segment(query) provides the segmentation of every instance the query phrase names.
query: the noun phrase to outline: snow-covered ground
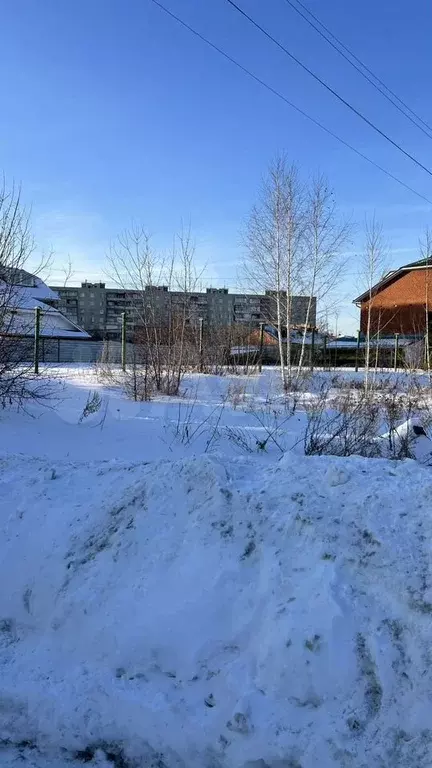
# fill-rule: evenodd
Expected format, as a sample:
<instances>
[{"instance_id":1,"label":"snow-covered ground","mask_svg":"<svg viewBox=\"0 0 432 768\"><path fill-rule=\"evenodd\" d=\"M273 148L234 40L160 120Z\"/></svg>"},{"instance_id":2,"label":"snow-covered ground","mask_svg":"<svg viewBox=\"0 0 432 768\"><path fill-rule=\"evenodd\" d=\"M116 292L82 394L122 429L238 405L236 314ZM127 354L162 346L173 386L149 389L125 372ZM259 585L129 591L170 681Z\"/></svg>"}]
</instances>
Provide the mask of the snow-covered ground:
<instances>
[{"instance_id":1,"label":"snow-covered ground","mask_svg":"<svg viewBox=\"0 0 432 768\"><path fill-rule=\"evenodd\" d=\"M119 387L103 386L92 366L71 367L49 368L53 378L53 398L46 407L31 407L22 414L11 410L0 413L2 435L0 453L22 453L47 458L61 458L95 461L115 458L136 461L145 461L163 458L179 458L217 451L237 455L248 449L235 439L238 431L252 450L256 451L256 440L264 440L279 424L283 429L284 448L298 440L305 417L300 413L289 419L283 408L283 398L279 377L274 369L266 369L262 376L219 376L190 375L183 383L181 397L154 399L150 402L136 402L126 398ZM102 403L97 414L80 420L89 395L95 391L100 392ZM273 441L268 441L266 457L281 453Z\"/></svg>"},{"instance_id":2,"label":"snow-covered ground","mask_svg":"<svg viewBox=\"0 0 432 768\"><path fill-rule=\"evenodd\" d=\"M429 768L432 763L432 701L432 471L413 461L303 456L300 439L305 417L301 410L279 428L276 437L285 453L270 439L264 451L256 447L272 428L272 412L280 395L277 373L271 370L239 387L240 378L192 377L186 383L189 397L138 404L125 400L118 390L102 388L91 370L63 369L54 409L36 408L32 414L1 412L0 503L0 765L9 768L77 768L82 765L129 768ZM99 389L103 404L97 413L80 419L90 390ZM250 434L250 453L228 434L230 429Z\"/></svg>"}]
</instances>

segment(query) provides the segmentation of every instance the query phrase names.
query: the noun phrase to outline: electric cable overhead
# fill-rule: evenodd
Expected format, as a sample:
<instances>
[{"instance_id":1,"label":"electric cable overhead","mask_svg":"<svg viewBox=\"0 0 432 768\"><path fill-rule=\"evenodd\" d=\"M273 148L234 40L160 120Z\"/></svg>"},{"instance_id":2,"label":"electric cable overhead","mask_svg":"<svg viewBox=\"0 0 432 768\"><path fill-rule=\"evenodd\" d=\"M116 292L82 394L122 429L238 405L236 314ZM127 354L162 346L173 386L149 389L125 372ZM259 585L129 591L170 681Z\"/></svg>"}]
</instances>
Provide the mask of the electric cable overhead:
<instances>
[{"instance_id":1,"label":"electric cable overhead","mask_svg":"<svg viewBox=\"0 0 432 768\"><path fill-rule=\"evenodd\" d=\"M421 130L427 135L432 138L432 127L419 115L413 110L393 91L345 44L308 8L300 0L296 0L297 5L301 7L332 39L331 40L305 15L296 6L291 0L284 0L310 25L361 74L389 100L397 108ZM349 59L337 46L340 46L359 66ZM404 109L399 108L394 100L396 100ZM411 114L415 119L414 121L404 110ZM427 130L424 130L415 120L423 125ZM371 78L377 82L375 84ZM365 69L364 73L361 68Z\"/></svg>"},{"instance_id":2,"label":"electric cable overhead","mask_svg":"<svg viewBox=\"0 0 432 768\"><path fill-rule=\"evenodd\" d=\"M318 120L310 115L292 102L282 94L248 69L218 46L203 35L169 9L158 0L151 0L151 2L157 6L170 17L187 30L234 65L245 74L281 100L293 109L347 148L376 168L403 187L432 206L432 201L376 162L335 133Z\"/></svg>"},{"instance_id":3,"label":"electric cable overhead","mask_svg":"<svg viewBox=\"0 0 432 768\"><path fill-rule=\"evenodd\" d=\"M432 129L425 124L428 129L424 128L417 120L422 123L425 122L396 96L389 95L384 89L385 88L392 93L386 86L381 87L381 85L374 82L373 77L380 83L379 79L372 73L372 78L364 71L341 50L327 35L296 6L292 0L285 0L286 3L299 15L341 56L385 98L416 127L424 133L428 138L432 139ZM394 100L396 99L401 102L403 108ZM360 64L364 69L368 71L364 64ZM408 112L412 112L415 118L411 116ZM355 57L350 51L350 56ZM338 41L339 46L343 44ZM304 8L303 4L299 3Z\"/></svg>"},{"instance_id":4,"label":"electric cable overhead","mask_svg":"<svg viewBox=\"0 0 432 768\"><path fill-rule=\"evenodd\" d=\"M362 113L336 91L292 53L282 44L232 0L225 1L234 8L256 28L278 47L292 60L312 77L342 103L368 125L377 133L391 144L419 167L432 177L432 171L424 165L371 121Z\"/></svg>"}]
</instances>

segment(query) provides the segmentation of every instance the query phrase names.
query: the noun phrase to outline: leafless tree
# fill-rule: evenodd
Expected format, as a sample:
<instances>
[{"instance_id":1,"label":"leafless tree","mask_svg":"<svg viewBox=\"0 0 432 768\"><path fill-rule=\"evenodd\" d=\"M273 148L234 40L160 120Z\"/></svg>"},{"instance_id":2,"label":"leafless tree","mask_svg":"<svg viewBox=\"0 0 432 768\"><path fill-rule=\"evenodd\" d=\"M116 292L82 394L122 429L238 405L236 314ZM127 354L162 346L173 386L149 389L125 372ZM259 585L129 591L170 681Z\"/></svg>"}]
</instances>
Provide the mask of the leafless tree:
<instances>
[{"instance_id":1,"label":"leafless tree","mask_svg":"<svg viewBox=\"0 0 432 768\"><path fill-rule=\"evenodd\" d=\"M375 285L383 276L387 268L388 250L384 240L382 225L374 215L370 219L365 219L364 232L364 246L360 261L360 279L368 294L367 305L365 344L365 364L364 383L365 391L369 389L370 379L371 357L372 320L375 316L374 309L374 300L375 296L373 290ZM379 334L380 318L379 314L377 328L374 327L375 334ZM378 351L378 338L376 342Z\"/></svg>"},{"instance_id":2,"label":"leafless tree","mask_svg":"<svg viewBox=\"0 0 432 768\"><path fill-rule=\"evenodd\" d=\"M140 369L134 368L134 392L137 388L137 378L140 370L145 378L145 386L141 387L148 397L152 389L168 394L174 394L178 392L182 378L190 362L190 349L195 347L197 318L191 298L199 279L195 266L195 248L189 228L182 228L179 234L175 236L172 250L168 255L160 254L153 249L150 236L143 227L134 224L129 230L125 230L112 245L108 259L110 276L120 288L130 291L129 321L134 325L135 360Z\"/></svg>"},{"instance_id":3,"label":"leafless tree","mask_svg":"<svg viewBox=\"0 0 432 768\"><path fill-rule=\"evenodd\" d=\"M306 190L300 179L298 169L292 164L286 171L284 179L284 190L285 214L284 218L286 234L286 241L284 267L285 275L285 308L287 351L287 366L289 379L291 379L291 368L292 358L291 343L293 314L292 309L292 298L299 286L305 253L304 251L307 220L305 204L306 200Z\"/></svg>"},{"instance_id":4,"label":"leafless tree","mask_svg":"<svg viewBox=\"0 0 432 768\"><path fill-rule=\"evenodd\" d=\"M182 224L180 231L174 238L172 257L174 287L177 294L177 305L172 310L172 331L174 344L172 346L176 351L177 390L179 388L184 369L191 361L188 356L192 349L196 353L196 333L199 329L200 317L200 312L192 296L198 289L204 269L197 271L195 256L196 247L192 238L190 224L186 227Z\"/></svg>"},{"instance_id":5,"label":"leafless tree","mask_svg":"<svg viewBox=\"0 0 432 768\"><path fill-rule=\"evenodd\" d=\"M21 199L21 189L12 184L9 188L4 178L0 188L0 403L4 406L8 404L23 405L26 401L34 399L46 399L50 390L38 378L39 384L31 375L31 367L22 362L26 337L32 334L33 322L24 299L23 283L49 267L51 256L41 256L38 263L32 269L31 276L26 270L29 259L34 256L35 244L31 229L29 212L23 205Z\"/></svg>"},{"instance_id":6,"label":"leafless tree","mask_svg":"<svg viewBox=\"0 0 432 768\"><path fill-rule=\"evenodd\" d=\"M270 291L274 305L274 317L268 318L275 323L277 330L282 383L286 385L286 363L290 371L291 361L291 337L292 297L297 287L301 265L302 249L305 221L305 213L304 209L305 193L296 167L288 164L285 156L281 155L272 162L265 177L262 182L257 203L253 207L248 219L244 235L246 254L243 267L245 279L249 287L258 292ZM287 354L285 355L283 337L285 328L287 339Z\"/></svg>"},{"instance_id":7,"label":"leafless tree","mask_svg":"<svg viewBox=\"0 0 432 768\"><path fill-rule=\"evenodd\" d=\"M343 273L346 262L343 250L351 235L352 227L350 222L342 219L338 212L334 194L328 182L324 176L320 175L313 179L308 189L307 210L307 223L305 231L305 258L302 264L301 282L303 291L308 297L308 302L298 369L300 374L304 363L307 334L311 325L314 300L321 301L329 296L337 285Z\"/></svg>"},{"instance_id":8,"label":"leafless tree","mask_svg":"<svg viewBox=\"0 0 432 768\"><path fill-rule=\"evenodd\" d=\"M73 267L70 255L68 253L68 259L66 264L62 269L63 275L64 273L63 287L66 287L71 279L74 277L75 273L73 269Z\"/></svg>"}]
</instances>

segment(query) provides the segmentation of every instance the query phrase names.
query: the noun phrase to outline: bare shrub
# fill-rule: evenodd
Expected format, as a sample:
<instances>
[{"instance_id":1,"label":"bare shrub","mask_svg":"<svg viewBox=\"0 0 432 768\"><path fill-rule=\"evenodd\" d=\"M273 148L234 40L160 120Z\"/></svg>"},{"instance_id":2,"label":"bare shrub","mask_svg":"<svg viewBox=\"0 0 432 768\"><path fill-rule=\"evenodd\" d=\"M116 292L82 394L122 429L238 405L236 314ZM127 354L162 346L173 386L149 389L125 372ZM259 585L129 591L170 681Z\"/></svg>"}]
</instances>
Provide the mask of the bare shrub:
<instances>
[{"instance_id":1,"label":"bare shrub","mask_svg":"<svg viewBox=\"0 0 432 768\"><path fill-rule=\"evenodd\" d=\"M286 376L284 384L284 389L286 394L302 393L306 391L308 387L313 384L313 373L307 369L303 369Z\"/></svg>"},{"instance_id":2,"label":"bare shrub","mask_svg":"<svg viewBox=\"0 0 432 768\"><path fill-rule=\"evenodd\" d=\"M241 427L226 427L225 432L227 439L244 453L254 453L257 449L257 439L251 431Z\"/></svg>"},{"instance_id":3,"label":"bare shrub","mask_svg":"<svg viewBox=\"0 0 432 768\"><path fill-rule=\"evenodd\" d=\"M102 358L101 360L94 363L94 371L96 375L97 380L101 383L106 386L114 386L119 384L119 373L118 368L113 366L110 362L108 362Z\"/></svg>"},{"instance_id":4,"label":"bare shrub","mask_svg":"<svg viewBox=\"0 0 432 768\"><path fill-rule=\"evenodd\" d=\"M132 352L132 361L121 374L121 378L122 384L127 395L135 401L149 401L157 388L154 379L154 372L149 363L145 348L138 347L138 351L134 345Z\"/></svg>"},{"instance_id":5,"label":"bare shrub","mask_svg":"<svg viewBox=\"0 0 432 768\"><path fill-rule=\"evenodd\" d=\"M304 439L305 454L318 455L326 454L342 456L359 455L370 457L382 456L393 459L414 458L413 446L416 436L410 425L414 417L420 418L423 428L427 429L432 423L431 397L430 390L413 377L404 381L388 379L371 379L366 391L362 382L344 381L340 379L333 379L327 383L322 383L320 390L313 400L305 403L308 421Z\"/></svg>"},{"instance_id":6,"label":"bare shrub","mask_svg":"<svg viewBox=\"0 0 432 768\"><path fill-rule=\"evenodd\" d=\"M228 385L227 394L227 400L234 410L235 410L241 405L245 403L246 399L246 383L243 381L236 382L232 382Z\"/></svg>"},{"instance_id":7,"label":"bare shrub","mask_svg":"<svg viewBox=\"0 0 432 768\"><path fill-rule=\"evenodd\" d=\"M55 391L55 384L53 375L46 371L41 371L36 377L32 365L20 363L13 363L9 360L0 373L0 407L5 408L13 406L20 410L25 410L32 404L48 405L49 401L54 397Z\"/></svg>"},{"instance_id":8,"label":"bare shrub","mask_svg":"<svg viewBox=\"0 0 432 768\"><path fill-rule=\"evenodd\" d=\"M88 395L87 400L80 417L78 423L81 423L92 414L97 413L100 409L102 405L102 399L99 393L95 390L96 391L90 391Z\"/></svg>"},{"instance_id":9,"label":"bare shrub","mask_svg":"<svg viewBox=\"0 0 432 768\"><path fill-rule=\"evenodd\" d=\"M330 398L330 389L328 384L324 384L316 398L305 406L307 417L307 425L304 437L304 447L306 455L319 455L328 454L342 456L348 456L354 454L366 456L379 456L379 449L376 443L376 439L380 422L380 406L364 392L355 392L349 388L342 390L336 398Z\"/></svg>"},{"instance_id":10,"label":"bare shrub","mask_svg":"<svg viewBox=\"0 0 432 768\"><path fill-rule=\"evenodd\" d=\"M394 382L391 382L387 379L383 379L375 378L368 381L367 390L371 392L386 392L394 386ZM360 391L365 388L364 380L352 380L344 381L340 377L339 380L344 388L348 388L352 390L356 390Z\"/></svg>"},{"instance_id":11,"label":"bare shrub","mask_svg":"<svg viewBox=\"0 0 432 768\"><path fill-rule=\"evenodd\" d=\"M386 427L386 451L388 456L395 459L414 458L413 446L416 436L412 428L401 429L401 425L409 424L414 417L419 418L425 431L432 425L431 395L429 386L424 386L413 376L408 381L406 387L400 391L397 384L389 388L382 400L382 408L383 420Z\"/></svg>"},{"instance_id":12,"label":"bare shrub","mask_svg":"<svg viewBox=\"0 0 432 768\"><path fill-rule=\"evenodd\" d=\"M238 324L225 327L212 327L205 329L202 372L218 375L250 375L258 373L259 367L259 354L255 345L251 340L253 328L247 325Z\"/></svg>"},{"instance_id":13,"label":"bare shrub","mask_svg":"<svg viewBox=\"0 0 432 768\"><path fill-rule=\"evenodd\" d=\"M207 416L203 419L198 409L197 396L196 391L194 397L187 400L178 402L177 415L176 422L168 424L173 436L173 442L178 442L185 446L189 446L205 436L205 446L204 453L208 452L212 446L216 443L220 435L220 423L226 404L226 398L220 403L210 410Z\"/></svg>"},{"instance_id":14,"label":"bare shrub","mask_svg":"<svg viewBox=\"0 0 432 768\"><path fill-rule=\"evenodd\" d=\"M274 401L270 399L263 405L251 404L247 411L253 416L263 435L262 439L256 438L256 448L259 450L267 450L268 445L272 443L281 453L285 452L284 438L286 433L286 425L293 416L297 406L297 398L290 398L286 397L281 401Z\"/></svg>"}]
</instances>

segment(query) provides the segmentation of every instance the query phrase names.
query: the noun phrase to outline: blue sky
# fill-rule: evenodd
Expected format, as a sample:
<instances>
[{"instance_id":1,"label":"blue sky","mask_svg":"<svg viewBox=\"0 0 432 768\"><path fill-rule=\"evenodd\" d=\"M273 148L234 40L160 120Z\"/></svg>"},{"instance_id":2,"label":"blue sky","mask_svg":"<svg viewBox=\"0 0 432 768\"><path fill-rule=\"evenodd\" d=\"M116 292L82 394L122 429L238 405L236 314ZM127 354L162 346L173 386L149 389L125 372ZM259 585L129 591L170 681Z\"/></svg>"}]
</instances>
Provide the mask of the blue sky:
<instances>
[{"instance_id":1,"label":"blue sky","mask_svg":"<svg viewBox=\"0 0 432 768\"><path fill-rule=\"evenodd\" d=\"M248 78L163 14L150 0L16 0L2 3L2 44L0 52L2 85L2 118L0 122L1 165L7 178L21 181L25 200L32 204L35 230L40 247L53 247L57 255L51 280L60 279L60 269L70 253L77 279L104 279L105 257L111 239L134 218L154 233L156 245L167 248L182 219L192 222L200 263L206 265L206 276L213 285L238 286L237 265L241 257L240 227L256 195L261 175L274 154L282 150L308 174L320 171L329 177L342 211L360 222L375 209L391 245L393 266L417 257L417 239L426 225L432 224L429 206L361 160ZM166 5L293 101L428 197L432 199L432 178L403 157L300 70L223 0L165 0ZM341 0L304 0L311 9L422 117L432 124L432 103L430 99L432 16L428 0L388 0L348 3ZM431 141L404 118L315 34L284 0L238 0L242 6L342 94L427 165L431 165ZM345 331L356 330L356 311L348 301L355 293L356 256L362 236L357 232L350 248L349 275L339 291L344 298L338 324Z\"/></svg>"}]
</instances>

